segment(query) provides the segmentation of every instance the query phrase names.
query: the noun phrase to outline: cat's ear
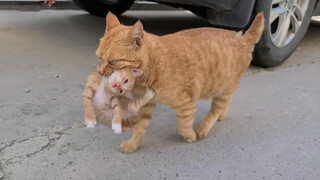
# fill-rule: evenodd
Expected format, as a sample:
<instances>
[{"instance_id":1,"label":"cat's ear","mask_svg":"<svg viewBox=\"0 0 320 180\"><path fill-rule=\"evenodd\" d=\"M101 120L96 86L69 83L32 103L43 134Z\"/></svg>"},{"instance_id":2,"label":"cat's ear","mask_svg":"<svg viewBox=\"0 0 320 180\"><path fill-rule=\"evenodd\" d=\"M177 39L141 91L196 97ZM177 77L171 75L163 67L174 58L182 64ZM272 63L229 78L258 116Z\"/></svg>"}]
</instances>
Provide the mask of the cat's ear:
<instances>
[{"instance_id":1,"label":"cat's ear","mask_svg":"<svg viewBox=\"0 0 320 180\"><path fill-rule=\"evenodd\" d=\"M138 77L142 75L143 73L144 72L140 69L131 69L131 71L135 77Z\"/></svg>"},{"instance_id":2,"label":"cat's ear","mask_svg":"<svg viewBox=\"0 0 320 180\"><path fill-rule=\"evenodd\" d=\"M143 27L142 23L138 20L134 25L131 30L130 33L131 43L134 49L139 49L137 48L141 47L142 42L143 38Z\"/></svg>"},{"instance_id":3,"label":"cat's ear","mask_svg":"<svg viewBox=\"0 0 320 180\"><path fill-rule=\"evenodd\" d=\"M108 32L115 27L120 25L120 23L117 17L109 11L106 17L106 32Z\"/></svg>"}]
</instances>

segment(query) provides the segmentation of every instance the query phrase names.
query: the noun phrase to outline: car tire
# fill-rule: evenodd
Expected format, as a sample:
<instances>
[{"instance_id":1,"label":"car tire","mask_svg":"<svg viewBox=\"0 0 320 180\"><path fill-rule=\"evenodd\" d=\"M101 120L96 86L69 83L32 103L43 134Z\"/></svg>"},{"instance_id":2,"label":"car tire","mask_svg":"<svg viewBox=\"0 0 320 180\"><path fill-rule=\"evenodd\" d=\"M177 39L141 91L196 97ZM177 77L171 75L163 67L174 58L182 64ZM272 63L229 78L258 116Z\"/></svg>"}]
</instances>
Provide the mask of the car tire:
<instances>
[{"instance_id":1,"label":"car tire","mask_svg":"<svg viewBox=\"0 0 320 180\"><path fill-rule=\"evenodd\" d=\"M109 11L110 11L117 16L121 15L123 13L131 7L134 2L134 0L118 0L114 2L107 0L73 0L74 3L80 8L88 12L93 15L101 17L105 17Z\"/></svg>"},{"instance_id":2,"label":"car tire","mask_svg":"<svg viewBox=\"0 0 320 180\"><path fill-rule=\"evenodd\" d=\"M272 22L273 18L269 18L276 13L271 13L272 9L277 8L277 3L271 7L273 0L259 0L256 2L255 15L259 12L264 12L265 22L265 28L260 40L257 44L253 56L253 63L259 66L266 67L273 67L278 65L285 61L295 50L298 46L301 40L304 36L307 30L316 4L316 0L300 0L299 3L304 3L308 1L308 5L304 4L306 10L303 17L299 15L298 17L296 13L302 14L300 9L299 12L296 6L291 4L285 4L289 7L296 8L295 10L291 9L292 10L291 17L289 16L290 10L285 10L288 15L280 16ZM279 26L284 23L290 21L285 27L288 27L290 33L290 28L294 35L290 34L281 37L285 37L279 39L280 35L276 34L281 32L281 29L286 29ZM293 24L300 24L300 28L294 28ZM294 15L297 20L300 16L301 24L298 20L294 21ZM291 19L287 21L283 20L287 17ZM281 11L277 11L273 10L273 12L283 12ZM281 9L283 5L282 5L278 4ZM290 0L286 1L287 2L294 1ZM271 25L268 24L272 21ZM283 18L280 20L281 16Z\"/></svg>"}]
</instances>

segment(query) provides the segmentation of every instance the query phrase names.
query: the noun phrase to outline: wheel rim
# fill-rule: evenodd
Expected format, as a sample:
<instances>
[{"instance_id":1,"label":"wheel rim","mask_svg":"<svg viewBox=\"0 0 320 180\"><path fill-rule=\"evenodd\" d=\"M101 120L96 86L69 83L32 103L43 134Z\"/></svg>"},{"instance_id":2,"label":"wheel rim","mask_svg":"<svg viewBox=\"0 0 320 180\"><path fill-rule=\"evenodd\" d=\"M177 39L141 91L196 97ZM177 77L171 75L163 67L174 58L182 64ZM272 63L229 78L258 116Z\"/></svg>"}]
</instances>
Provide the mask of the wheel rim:
<instances>
[{"instance_id":1,"label":"wheel rim","mask_svg":"<svg viewBox=\"0 0 320 180\"><path fill-rule=\"evenodd\" d=\"M289 44L294 38L300 28L309 4L309 0L272 0L270 9L269 26L269 31L272 42L276 47L283 47Z\"/></svg>"}]
</instances>

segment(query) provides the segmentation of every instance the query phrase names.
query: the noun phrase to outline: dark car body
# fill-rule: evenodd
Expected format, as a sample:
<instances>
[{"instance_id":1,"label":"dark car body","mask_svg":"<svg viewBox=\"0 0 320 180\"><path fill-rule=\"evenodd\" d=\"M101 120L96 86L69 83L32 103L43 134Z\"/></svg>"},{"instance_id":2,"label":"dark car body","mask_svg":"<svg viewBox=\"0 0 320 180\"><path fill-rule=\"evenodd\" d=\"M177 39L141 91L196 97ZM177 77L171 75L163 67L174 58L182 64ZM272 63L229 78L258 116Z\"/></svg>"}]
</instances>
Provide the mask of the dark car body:
<instances>
[{"instance_id":1,"label":"dark car body","mask_svg":"<svg viewBox=\"0 0 320 180\"><path fill-rule=\"evenodd\" d=\"M256 0L182 0L156 0L155 2L163 3L166 4L177 7L180 7L191 10L195 13L208 19L211 24L224 27L241 28L246 27L249 23L251 19L255 4ZM314 15L320 15L320 4L318 0L317 6L314 12ZM196 10L201 9L201 13Z\"/></svg>"},{"instance_id":2,"label":"dark car body","mask_svg":"<svg viewBox=\"0 0 320 180\"><path fill-rule=\"evenodd\" d=\"M175 7L180 7L189 11L208 20L208 22L216 27L239 31L246 31L255 17L259 12L263 12L265 19L265 23L264 30L259 42L256 44L253 56L253 63L262 67L273 67L279 65L291 56L303 38L309 26L312 16L316 15L320 15L320 0L148 0ZM79 7L94 15L103 17L109 11L119 16L131 7L135 0L73 0Z\"/></svg>"}]
</instances>

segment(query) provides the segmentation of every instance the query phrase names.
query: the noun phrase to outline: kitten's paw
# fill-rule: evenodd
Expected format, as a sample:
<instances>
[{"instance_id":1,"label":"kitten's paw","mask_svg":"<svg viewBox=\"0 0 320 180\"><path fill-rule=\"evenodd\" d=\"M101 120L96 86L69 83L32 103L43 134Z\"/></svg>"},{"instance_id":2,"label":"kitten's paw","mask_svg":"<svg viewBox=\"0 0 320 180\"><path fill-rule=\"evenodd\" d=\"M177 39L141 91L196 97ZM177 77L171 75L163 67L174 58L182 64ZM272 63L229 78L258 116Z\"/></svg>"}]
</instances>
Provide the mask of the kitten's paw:
<instances>
[{"instance_id":1,"label":"kitten's paw","mask_svg":"<svg viewBox=\"0 0 320 180\"><path fill-rule=\"evenodd\" d=\"M112 124L112 131L113 129L114 133L119 134L123 131L122 130L121 124Z\"/></svg>"},{"instance_id":2,"label":"kitten's paw","mask_svg":"<svg viewBox=\"0 0 320 180\"><path fill-rule=\"evenodd\" d=\"M97 124L96 120L87 120L86 118L85 122L85 126L86 124L87 128L95 128L96 122Z\"/></svg>"},{"instance_id":3,"label":"kitten's paw","mask_svg":"<svg viewBox=\"0 0 320 180\"><path fill-rule=\"evenodd\" d=\"M147 87L146 97L149 97L147 98L152 99L154 97L155 93L152 89L148 88Z\"/></svg>"},{"instance_id":4,"label":"kitten's paw","mask_svg":"<svg viewBox=\"0 0 320 180\"><path fill-rule=\"evenodd\" d=\"M125 153L131 153L138 149L140 145L140 143L138 142L132 141L131 140L123 142L120 146L120 150Z\"/></svg>"}]
</instances>

